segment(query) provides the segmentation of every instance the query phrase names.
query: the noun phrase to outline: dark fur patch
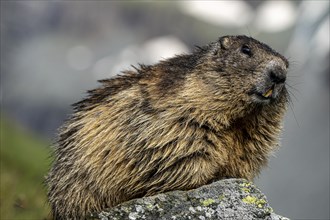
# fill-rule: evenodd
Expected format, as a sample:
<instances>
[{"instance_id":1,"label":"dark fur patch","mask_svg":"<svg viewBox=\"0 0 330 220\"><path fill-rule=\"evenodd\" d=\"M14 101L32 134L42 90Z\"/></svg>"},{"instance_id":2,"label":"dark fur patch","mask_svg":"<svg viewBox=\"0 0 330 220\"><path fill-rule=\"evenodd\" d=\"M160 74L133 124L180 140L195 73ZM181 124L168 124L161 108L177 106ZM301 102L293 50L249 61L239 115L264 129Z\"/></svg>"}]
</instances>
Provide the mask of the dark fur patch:
<instances>
[{"instance_id":1,"label":"dark fur patch","mask_svg":"<svg viewBox=\"0 0 330 220\"><path fill-rule=\"evenodd\" d=\"M159 165L155 165L151 170L144 175L143 174L142 181L147 182L151 180L153 179L151 178L155 178L158 171Z\"/></svg>"},{"instance_id":2,"label":"dark fur patch","mask_svg":"<svg viewBox=\"0 0 330 220\"><path fill-rule=\"evenodd\" d=\"M140 84L140 89L142 100L142 104L141 102L140 107L141 111L147 114L154 114L156 113L156 109L154 109L151 103L149 92L146 90L147 86L142 84L141 86Z\"/></svg>"},{"instance_id":3,"label":"dark fur patch","mask_svg":"<svg viewBox=\"0 0 330 220\"><path fill-rule=\"evenodd\" d=\"M162 79L159 81L158 87L160 94L164 95L169 94L173 94L183 83L186 78L186 75L192 72L198 64L200 59L205 52L204 50L199 50L194 53L187 55L182 55L160 62L160 64L156 65L156 68L161 74L158 76Z\"/></svg>"},{"instance_id":4,"label":"dark fur patch","mask_svg":"<svg viewBox=\"0 0 330 220\"><path fill-rule=\"evenodd\" d=\"M109 155L111 151L110 150L106 150L103 154L103 159L106 159Z\"/></svg>"}]
</instances>

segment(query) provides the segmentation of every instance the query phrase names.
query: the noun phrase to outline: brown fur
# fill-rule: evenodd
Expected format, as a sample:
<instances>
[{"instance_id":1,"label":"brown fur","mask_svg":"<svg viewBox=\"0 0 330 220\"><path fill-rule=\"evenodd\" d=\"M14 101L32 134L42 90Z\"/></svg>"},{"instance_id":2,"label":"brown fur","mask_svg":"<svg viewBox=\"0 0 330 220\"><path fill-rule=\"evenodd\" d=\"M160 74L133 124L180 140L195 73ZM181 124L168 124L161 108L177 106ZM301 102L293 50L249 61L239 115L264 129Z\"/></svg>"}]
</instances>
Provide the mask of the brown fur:
<instances>
[{"instance_id":1,"label":"brown fur","mask_svg":"<svg viewBox=\"0 0 330 220\"><path fill-rule=\"evenodd\" d=\"M246 36L226 36L213 43L198 49L192 54L177 56L152 66L142 66L134 71L128 71L114 79L103 80L100 88L90 91L90 96L75 105L75 111L71 119L61 128L58 143L55 149L55 160L47 178L49 190L48 195L54 219L82 219L92 212L96 212L134 198L148 196L167 191L192 189L222 178L236 177L252 180L267 162L267 158L277 144L288 96L283 83L288 65L287 60L266 45ZM274 85L274 96L268 100L259 96ZM274 74L282 77L282 82L274 83ZM244 51L243 46L248 46L250 51Z\"/></svg>"}]
</instances>

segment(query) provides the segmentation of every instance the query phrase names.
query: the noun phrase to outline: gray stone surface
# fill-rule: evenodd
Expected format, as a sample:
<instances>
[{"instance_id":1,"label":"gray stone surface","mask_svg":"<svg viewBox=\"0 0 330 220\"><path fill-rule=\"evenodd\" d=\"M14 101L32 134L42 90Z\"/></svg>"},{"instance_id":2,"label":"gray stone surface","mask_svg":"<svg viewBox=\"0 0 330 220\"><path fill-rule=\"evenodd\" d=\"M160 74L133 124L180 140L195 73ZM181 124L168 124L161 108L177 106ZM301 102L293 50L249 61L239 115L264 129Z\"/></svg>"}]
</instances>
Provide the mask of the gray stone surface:
<instances>
[{"instance_id":1,"label":"gray stone surface","mask_svg":"<svg viewBox=\"0 0 330 220\"><path fill-rule=\"evenodd\" d=\"M151 220L185 220L192 219L201 220L214 219L233 220L237 219L242 220L287 220L289 219L275 214L269 205L265 196L252 183L242 179L227 179L212 183L190 191L175 191L144 198L132 200L121 204L113 208L94 215L92 219L111 220L138 220L142 219Z\"/></svg>"}]
</instances>

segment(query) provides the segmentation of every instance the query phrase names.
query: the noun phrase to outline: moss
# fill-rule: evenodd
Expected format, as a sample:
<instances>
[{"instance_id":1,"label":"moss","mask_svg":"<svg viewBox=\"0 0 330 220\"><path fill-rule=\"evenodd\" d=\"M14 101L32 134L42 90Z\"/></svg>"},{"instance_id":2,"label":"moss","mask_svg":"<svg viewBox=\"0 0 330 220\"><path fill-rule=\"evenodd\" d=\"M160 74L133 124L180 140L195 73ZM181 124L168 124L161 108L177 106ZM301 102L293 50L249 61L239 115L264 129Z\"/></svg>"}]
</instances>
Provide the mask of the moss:
<instances>
[{"instance_id":1,"label":"moss","mask_svg":"<svg viewBox=\"0 0 330 220\"><path fill-rule=\"evenodd\" d=\"M254 204L259 208L263 208L265 206L266 202L264 199L259 199L255 197L251 196L248 196L244 198L243 197L242 201L248 204Z\"/></svg>"},{"instance_id":2,"label":"moss","mask_svg":"<svg viewBox=\"0 0 330 220\"><path fill-rule=\"evenodd\" d=\"M216 200L211 199L207 199L205 200L204 200L201 202L203 206L208 206L216 202L214 201Z\"/></svg>"},{"instance_id":3,"label":"moss","mask_svg":"<svg viewBox=\"0 0 330 220\"><path fill-rule=\"evenodd\" d=\"M244 187L249 187L253 185L249 182L244 183L246 182L240 184L240 186Z\"/></svg>"},{"instance_id":4,"label":"moss","mask_svg":"<svg viewBox=\"0 0 330 220\"><path fill-rule=\"evenodd\" d=\"M269 207L265 210L269 213L273 213L275 211L270 207Z\"/></svg>"},{"instance_id":5,"label":"moss","mask_svg":"<svg viewBox=\"0 0 330 220\"><path fill-rule=\"evenodd\" d=\"M223 195L219 196L218 198L220 201L224 199L226 197Z\"/></svg>"},{"instance_id":6,"label":"moss","mask_svg":"<svg viewBox=\"0 0 330 220\"><path fill-rule=\"evenodd\" d=\"M248 204L256 204L257 198L252 196L248 196L244 198L243 197L242 201Z\"/></svg>"},{"instance_id":7,"label":"moss","mask_svg":"<svg viewBox=\"0 0 330 220\"><path fill-rule=\"evenodd\" d=\"M250 189L245 187L243 187L242 190L243 191L247 193L251 192L250 191Z\"/></svg>"},{"instance_id":8,"label":"moss","mask_svg":"<svg viewBox=\"0 0 330 220\"><path fill-rule=\"evenodd\" d=\"M264 199L259 199L259 201L258 199L256 203L259 208L263 208L265 206L266 202Z\"/></svg>"}]
</instances>

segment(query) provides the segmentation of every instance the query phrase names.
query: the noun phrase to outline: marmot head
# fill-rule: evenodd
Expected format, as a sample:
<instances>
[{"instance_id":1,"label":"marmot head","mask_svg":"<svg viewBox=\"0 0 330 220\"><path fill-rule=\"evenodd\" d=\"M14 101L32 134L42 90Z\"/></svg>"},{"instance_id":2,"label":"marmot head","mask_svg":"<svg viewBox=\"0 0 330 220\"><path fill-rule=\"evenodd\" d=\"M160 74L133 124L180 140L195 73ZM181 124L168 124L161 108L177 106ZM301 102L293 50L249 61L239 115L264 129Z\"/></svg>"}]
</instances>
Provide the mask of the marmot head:
<instances>
[{"instance_id":1,"label":"marmot head","mask_svg":"<svg viewBox=\"0 0 330 220\"><path fill-rule=\"evenodd\" d=\"M286 100L287 94L285 84L287 71L289 64L286 58L272 49L267 45L247 36L223 36L217 41L201 49L205 52L204 61L199 64L199 71L204 81L213 88L211 90L214 95L227 100L237 107L249 106L250 104L263 105L275 102L279 100L282 102Z\"/></svg>"}]
</instances>

